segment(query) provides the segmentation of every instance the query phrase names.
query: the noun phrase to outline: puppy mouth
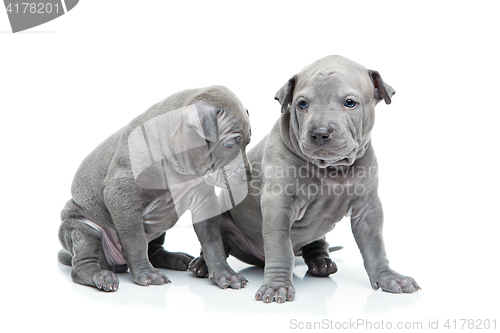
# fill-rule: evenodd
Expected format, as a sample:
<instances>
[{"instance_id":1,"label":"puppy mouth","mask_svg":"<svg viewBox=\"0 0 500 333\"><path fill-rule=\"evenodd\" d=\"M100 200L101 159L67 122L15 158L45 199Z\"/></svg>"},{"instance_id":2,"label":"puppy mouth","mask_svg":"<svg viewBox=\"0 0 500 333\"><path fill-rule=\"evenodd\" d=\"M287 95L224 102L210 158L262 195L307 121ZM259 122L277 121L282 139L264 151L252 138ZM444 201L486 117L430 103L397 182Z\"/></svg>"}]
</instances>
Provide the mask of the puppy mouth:
<instances>
[{"instance_id":1,"label":"puppy mouth","mask_svg":"<svg viewBox=\"0 0 500 333\"><path fill-rule=\"evenodd\" d=\"M323 168L331 166L351 165L354 161L355 153L356 155L357 148L353 148L349 153L344 156L337 156L333 158L325 158L330 156L333 154L330 152L327 153L325 150L313 153L313 163L320 167Z\"/></svg>"}]
</instances>

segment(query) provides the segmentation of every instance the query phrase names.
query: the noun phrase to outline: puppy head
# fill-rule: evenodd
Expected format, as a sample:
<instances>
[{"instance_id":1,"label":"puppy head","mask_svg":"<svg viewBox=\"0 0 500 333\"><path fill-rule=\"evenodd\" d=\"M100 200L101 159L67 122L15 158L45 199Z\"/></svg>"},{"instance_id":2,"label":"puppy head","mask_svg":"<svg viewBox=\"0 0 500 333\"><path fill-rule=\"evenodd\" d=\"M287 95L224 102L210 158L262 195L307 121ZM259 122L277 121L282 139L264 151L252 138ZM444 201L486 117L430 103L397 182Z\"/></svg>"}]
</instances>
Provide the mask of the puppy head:
<instances>
[{"instance_id":1,"label":"puppy head","mask_svg":"<svg viewBox=\"0 0 500 333\"><path fill-rule=\"evenodd\" d=\"M311 162L322 168L332 166L350 166L356 159L364 154L364 150L370 139L370 135L374 122L374 109L376 104L383 99L389 105L395 92L391 87L383 82L379 73L368 69L348 59L338 56L330 56L321 59L306 67L298 74L294 76L277 92L275 97L282 106L282 113L289 112L293 130L296 136L300 150Z\"/></svg>"},{"instance_id":2,"label":"puppy head","mask_svg":"<svg viewBox=\"0 0 500 333\"><path fill-rule=\"evenodd\" d=\"M201 178L208 184L224 188L243 183L251 179L250 166L246 156L246 147L250 141L251 131L248 111L244 108L240 100L227 88L220 86L213 86L205 89L191 101L195 107L187 108L183 114L183 122L189 133L186 137L186 140L194 136L205 141L205 144L189 150L188 158L185 162L191 166L191 171Z\"/></svg>"}]
</instances>

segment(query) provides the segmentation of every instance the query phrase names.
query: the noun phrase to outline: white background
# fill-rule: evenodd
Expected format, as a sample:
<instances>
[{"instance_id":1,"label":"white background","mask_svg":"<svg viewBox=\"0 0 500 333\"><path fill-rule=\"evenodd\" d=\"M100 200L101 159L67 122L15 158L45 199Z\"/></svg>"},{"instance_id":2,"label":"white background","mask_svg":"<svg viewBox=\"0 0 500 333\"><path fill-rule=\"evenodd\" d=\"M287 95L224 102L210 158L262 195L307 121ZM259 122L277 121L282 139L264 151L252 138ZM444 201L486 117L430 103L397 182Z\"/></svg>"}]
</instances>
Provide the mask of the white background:
<instances>
[{"instance_id":1,"label":"white background","mask_svg":"<svg viewBox=\"0 0 500 333\"><path fill-rule=\"evenodd\" d=\"M242 331L282 331L293 328L290 320L307 321L365 319L375 322L421 321L424 328L437 319L441 328L446 319L479 319L495 319L500 327L498 299L499 205L498 135L500 126L498 45L500 26L496 1L398 1L223 2L111 1L83 1L65 16L22 33L12 34L6 13L0 9L0 75L2 214L0 283L2 304L0 327L12 331L49 329L54 332L123 331L204 331L211 329ZM70 197L71 180L81 161L94 147L154 103L182 89L222 84L234 91L250 111L254 145L271 129L281 110L273 95L292 75L319 58L332 54L341 54L377 71L397 92L390 106L379 104L373 138L380 166L380 195L384 206L386 247L393 269L414 277L424 290L414 295L395 295L372 291L346 218L327 237L331 245L344 245L344 250L332 254L340 270L330 278L315 278L305 274L307 269L299 258L295 269L296 301L280 305L259 303L252 298L263 279L262 269L250 268L232 258L229 263L251 281L243 291L220 290L207 279L198 279L185 272L165 271L173 284L146 288L134 284L128 274L120 274L120 289L112 294L72 283L68 268L57 263L59 212ZM177 227L167 232L167 249L197 254L200 248L186 214Z\"/></svg>"}]
</instances>

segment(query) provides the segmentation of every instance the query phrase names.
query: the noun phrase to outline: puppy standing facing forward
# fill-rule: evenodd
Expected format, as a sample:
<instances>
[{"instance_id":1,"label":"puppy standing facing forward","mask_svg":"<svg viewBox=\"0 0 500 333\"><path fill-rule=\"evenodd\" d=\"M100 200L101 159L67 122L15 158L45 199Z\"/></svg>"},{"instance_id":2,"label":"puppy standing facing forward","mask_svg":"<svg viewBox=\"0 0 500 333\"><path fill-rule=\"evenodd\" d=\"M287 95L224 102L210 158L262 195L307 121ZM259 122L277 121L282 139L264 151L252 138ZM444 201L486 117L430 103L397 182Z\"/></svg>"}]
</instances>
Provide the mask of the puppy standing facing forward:
<instances>
[{"instance_id":1,"label":"puppy standing facing forward","mask_svg":"<svg viewBox=\"0 0 500 333\"><path fill-rule=\"evenodd\" d=\"M248 114L239 99L225 87L214 86L206 88L182 91L158 103L102 143L83 161L73 181L72 196L61 213L62 221L59 232L59 239L64 248L59 254L59 259L63 264L72 265L71 276L75 282L108 291L115 291L118 287L118 280L115 272L124 272L129 268L132 279L140 285L161 284L170 282L163 273L153 267L185 270L192 257L186 254L166 252L161 246L163 233L172 227L186 210L192 211L193 223L203 222L203 230L210 233L209 237L197 231L212 277L219 286L241 288L248 282L230 268L225 261L215 260L224 255L217 217L221 213L213 185L225 188L245 184L250 177L250 169L244 150L250 139L250 130ZM161 243L151 240L160 237Z\"/></svg>"},{"instance_id":2,"label":"puppy standing facing forward","mask_svg":"<svg viewBox=\"0 0 500 333\"><path fill-rule=\"evenodd\" d=\"M294 300L295 292L292 281L294 257L300 251L311 273L318 276L326 276L337 271L335 263L329 258L328 245L324 237L345 216L350 216L352 231L363 258L365 267L373 288L393 292L412 293L420 288L413 278L398 274L388 266L382 234L383 217L381 204L377 192L377 163L370 135L374 123L375 105L382 100L389 104L395 91L384 83L378 73L340 56L329 56L314 62L289 80L277 93L275 98L280 102L282 115L268 135L248 153L253 178L250 184L249 195L240 204L223 214L221 222L221 230L226 251L243 261L255 265L265 265L263 285L256 292L256 299L266 302L281 302ZM204 264L202 256L193 262L191 271L196 274ZM228 200L228 192L224 190L219 197L224 205Z\"/></svg>"}]
</instances>

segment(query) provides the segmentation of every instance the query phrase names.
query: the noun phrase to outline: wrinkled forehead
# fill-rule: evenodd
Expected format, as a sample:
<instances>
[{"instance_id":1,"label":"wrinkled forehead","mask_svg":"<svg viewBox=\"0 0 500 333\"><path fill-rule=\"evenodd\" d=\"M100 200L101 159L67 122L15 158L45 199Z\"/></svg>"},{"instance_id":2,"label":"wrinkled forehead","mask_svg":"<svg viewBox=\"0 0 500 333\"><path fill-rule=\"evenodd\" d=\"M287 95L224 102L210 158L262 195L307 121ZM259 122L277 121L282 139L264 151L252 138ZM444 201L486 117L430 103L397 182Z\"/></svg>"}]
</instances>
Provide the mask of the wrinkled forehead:
<instances>
[{"instance_id":1,"label":"wrinkled forehead","mask_svg":"<svg viewBox=\"0 0 500 333\"><path fill-rule=\"evenodd\" d=\"M212 86L204 89L196 95L194 102L202 102L213 106L221 111L217 117L219 135L224 135L231 132L240 132L243 136L250 131L250 122L245 108L243 104L235 94L224 86Z\"/></svg>"},{"instance_id":2,"label":"wrinkled forehead","mask_svg":"<svg viewBox=\"0 0 500 333\"><path fill-rule=\"evenodd\" d=\"M220 96L203 96L199 100L199 102L210 105L220 110L220 114L217 118L219 135L222 136L238 133L245 137L249 135L250 129L250 120L245 108L240 101L235 98L223 98Z\"/></svg>"},{"instance_id":3,"label":"wrinkled forehead","mask_svg":"<svg viewBox=\"0 0 500 333\"><path fill-rule=\"evenodd\" d=\"M242 113L241 110L234 110L229 108L225 108L221 115L217 119L218 121L219 135L222 136L232 135L237 133L241 135L246 138L250 135L250 124L248 116L244 108Z\"/></svg>"},{"instance_id":4,"label":"wrinkled forehead","mask_svg":"<svg viewBox=\"0 0 500 333\"><path fill-rule=\"evenodd\" d=\"M312 99L318 103L327 104L346 97L352 95L367 99L373 96L373 85L369 76L367 69L359 66L316 66L318 67L306 68L298 75L296 87L296 97L300 97L300 95L304 95L303 97Z\"/></svg>"}]
</instances>

